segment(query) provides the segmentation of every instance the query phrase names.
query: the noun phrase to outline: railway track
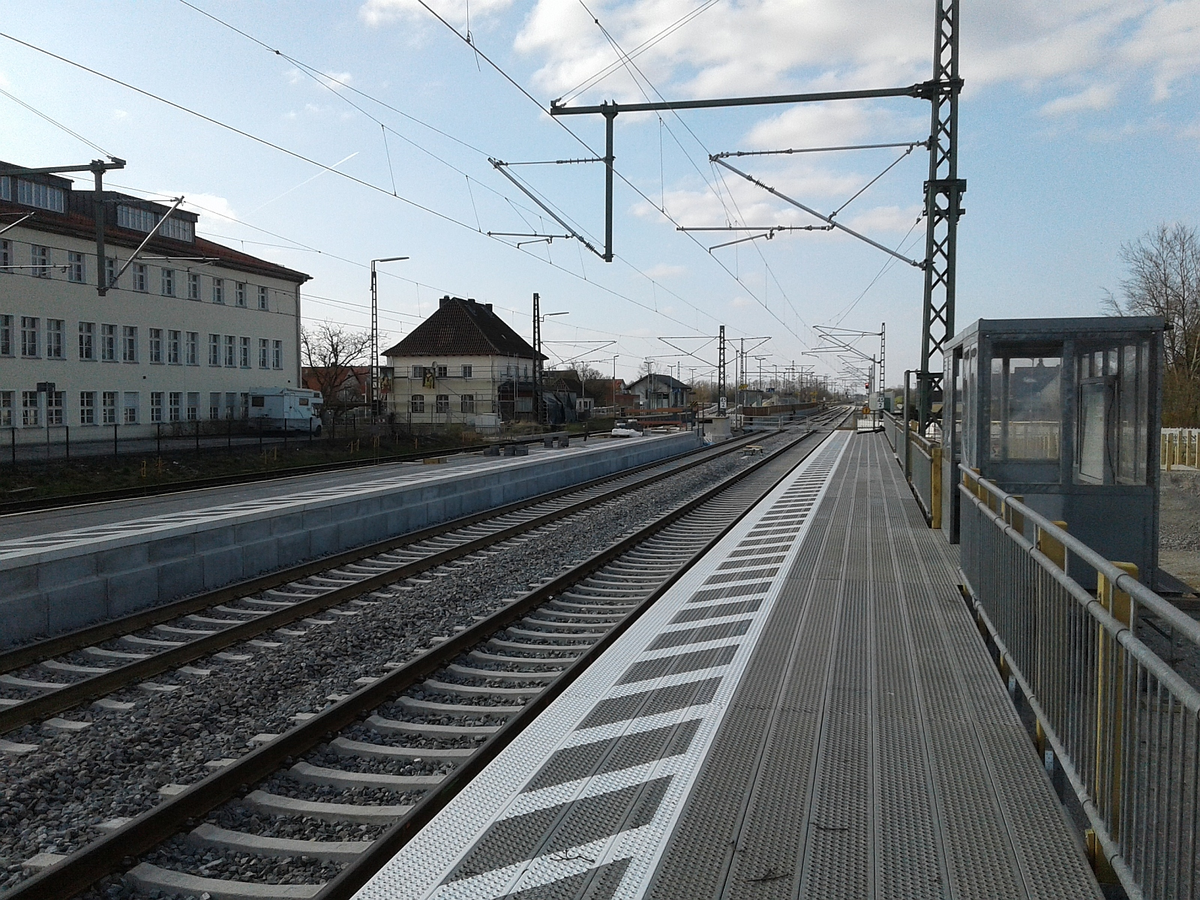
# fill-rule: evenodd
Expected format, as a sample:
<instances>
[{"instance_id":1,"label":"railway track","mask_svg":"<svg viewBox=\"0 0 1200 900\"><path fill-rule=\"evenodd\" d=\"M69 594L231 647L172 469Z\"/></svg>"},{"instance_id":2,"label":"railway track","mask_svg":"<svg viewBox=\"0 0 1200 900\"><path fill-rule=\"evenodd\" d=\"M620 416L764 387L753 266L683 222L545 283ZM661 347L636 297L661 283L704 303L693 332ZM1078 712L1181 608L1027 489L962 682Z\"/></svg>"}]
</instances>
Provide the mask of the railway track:
<instances>
[{"instance_id":1,"label":"railway track","mask_svg":"<svg viewBox=\"0 0 1200 900\"><path fill-rule=\"evenodd\" d=\"M407 663L375 679L196 784L178 790L155 807L19 885L7 897L71 896L120 866L123 856L150 854L125 877L145 890L223 897L260 896L347 896L595 658L665 589L818 442L795 440L728 480ZM277 860L288 859L284 880L301 882L272 889L263 883L278 879Z\"/></svg>"},{"instance_id":2,"label":"railway track","mask_svg":"<svg viewBox=\"0 0 1200 900\"><path fill-rule=\"evenodd\" d=\"M185 599L13 650L0 656L0 736L128 687L178 669L202 658L266 636L287 639L289 625L319 622L312 617L333 609L332 616L354 611L335 609L369 593L443 565L461 560L506 540L608 502L663 477L683 472L739 450L754 439L749 436L678 459L655 463L637 469L453 521L410 534Z\"/></svg>"}]
</instances>

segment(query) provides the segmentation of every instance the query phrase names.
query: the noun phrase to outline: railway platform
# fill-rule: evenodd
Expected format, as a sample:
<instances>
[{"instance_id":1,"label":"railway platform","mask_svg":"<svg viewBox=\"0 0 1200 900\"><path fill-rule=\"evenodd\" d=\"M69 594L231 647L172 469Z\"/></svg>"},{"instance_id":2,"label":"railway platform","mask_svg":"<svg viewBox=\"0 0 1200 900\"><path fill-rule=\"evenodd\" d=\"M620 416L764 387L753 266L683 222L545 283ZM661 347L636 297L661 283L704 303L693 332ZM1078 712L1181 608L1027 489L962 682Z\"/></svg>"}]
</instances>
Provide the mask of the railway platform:
<instances>
[{"instance_id":1,"label":"railway platform","mask_svg":"<svg viewBox=\"0 0 1200 900\"><path fill-rule=\"evenodd\" d=\"M415 898L807 898L1100 898L1085 856L956 588L954 548L926 526L882 435L835 432L722 540L358 892L360 900Z\"/></svg>"},{"instance_id":2,"label":"railway platform","mask_svg":"<svg viewBox=\"0 0 1200 900\"><path fill-rule=\"evenodd\" d=\"M0 633L0 647L62 632L352 548L442 522L684 453L701 445L697 432L684 432L626 441L596 440L514 458L457 457L443 465L407 463L287 478L0 517L0 616L7 625Z\"/></svg>"}]
</instances>

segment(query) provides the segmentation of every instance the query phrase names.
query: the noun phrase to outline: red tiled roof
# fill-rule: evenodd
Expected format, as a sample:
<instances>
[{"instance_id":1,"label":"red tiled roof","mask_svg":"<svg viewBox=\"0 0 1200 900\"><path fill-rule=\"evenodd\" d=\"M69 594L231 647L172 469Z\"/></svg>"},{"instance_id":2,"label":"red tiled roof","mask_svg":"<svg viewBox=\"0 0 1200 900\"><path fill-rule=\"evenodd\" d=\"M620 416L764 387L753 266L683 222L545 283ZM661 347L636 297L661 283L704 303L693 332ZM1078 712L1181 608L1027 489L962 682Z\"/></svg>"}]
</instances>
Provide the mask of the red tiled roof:
<instances>
[{"instance_id":1,"label":"red tiled roof","mask_svg":"<svg viewBox=\"0 0 1200 900\"><path fill-rule=\"evenodd\" d=\"M239 271L290 281L301 284L311 279L309 275L267 261L199 237L193 243L157 236L147 244L145 252L170 257L200 257L219 260L220 265ZM22 222L19 227L94 241L95 226L93 217L74 212L58 213L0 200L0 212L4 217L1 222L11 222L16 217L32 212L34 216ZM116 226L110 223L105 226L105 244L135 250L145 238L145 234Z\"/></svg>"}]
</instances>

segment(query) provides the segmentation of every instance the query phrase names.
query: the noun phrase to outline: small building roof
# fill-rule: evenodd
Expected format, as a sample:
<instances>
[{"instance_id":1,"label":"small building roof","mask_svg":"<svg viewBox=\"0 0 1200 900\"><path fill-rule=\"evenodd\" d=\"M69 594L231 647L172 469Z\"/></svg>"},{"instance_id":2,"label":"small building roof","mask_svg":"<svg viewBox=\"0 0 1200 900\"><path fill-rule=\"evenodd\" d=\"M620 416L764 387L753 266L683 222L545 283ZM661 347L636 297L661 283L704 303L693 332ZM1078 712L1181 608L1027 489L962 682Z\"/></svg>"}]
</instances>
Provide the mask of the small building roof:
<instances>
[{"instance_id":1,"label":"small building roof","mask_svg":"<svg viewBox=\"0 0 1200 900\"><path fill-rule=\"evenodd\" d=\"M690 392L693 388L670 375L655 373L651 375L643 376L627 386L627 390L634 393L643 387L652 387L657 390Z\"/></svg>"},{"instance_id":2,"label":"small building roof","mask_svg":"<svg viewBox=\"0 0 1200 900\"><path fill-rule=\"evenodd\" d=\"M491 303L478 303L474 300L445 296L440 300L438 309L397 344L383 352L386 357L502 356L534 359L535 349L494 313Z\"/></svg>"}]
</instances>

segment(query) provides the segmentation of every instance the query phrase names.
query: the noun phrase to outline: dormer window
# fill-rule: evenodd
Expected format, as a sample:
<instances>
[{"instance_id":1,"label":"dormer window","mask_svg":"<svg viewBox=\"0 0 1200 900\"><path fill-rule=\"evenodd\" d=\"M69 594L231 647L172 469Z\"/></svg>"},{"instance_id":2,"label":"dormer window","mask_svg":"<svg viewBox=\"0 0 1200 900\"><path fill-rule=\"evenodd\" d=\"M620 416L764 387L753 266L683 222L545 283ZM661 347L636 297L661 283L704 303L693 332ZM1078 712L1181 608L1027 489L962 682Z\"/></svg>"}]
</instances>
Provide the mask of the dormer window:
<instances>
[{"instance_id":1,"label":"dormer window","mask_svg":"<svg viewBox=\"0 0 1200 900\"><path fill-rule=\"evenodd\" d=\"M117 223L119 227L146 233L150 232L163 216L156 211L124 204L117 204ZM194 223L174 216L169 216L157 233L161 236L190 243L194 241Z\"/></svg>"},{"instance_id":2,"label":"dormer window","mask_svg":"<svg viewBox=\"0 0 1200 900\"><path fill-rule=\"evenodd\" d=\"M61 213L65 211L65 194L62 189L44 183L30 181L12 176L0 176L0 199L21 204Z\"/></svg>"}]
</instances>

